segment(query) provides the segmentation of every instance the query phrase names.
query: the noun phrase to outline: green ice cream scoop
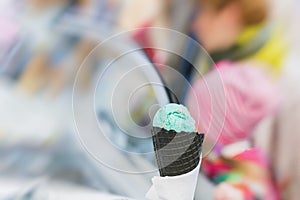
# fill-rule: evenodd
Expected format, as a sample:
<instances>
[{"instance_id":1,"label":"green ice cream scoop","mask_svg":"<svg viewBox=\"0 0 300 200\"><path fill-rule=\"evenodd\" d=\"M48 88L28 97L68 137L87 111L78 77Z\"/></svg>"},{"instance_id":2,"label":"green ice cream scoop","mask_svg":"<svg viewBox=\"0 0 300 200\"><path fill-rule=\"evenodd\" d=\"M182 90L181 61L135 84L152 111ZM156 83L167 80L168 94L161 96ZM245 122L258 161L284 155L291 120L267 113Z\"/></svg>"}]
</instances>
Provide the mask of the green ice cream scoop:
<instances>
[{"instance_id":1,"label":"green ice cream scoop","mask_svg":"<svg viewBox=\"0 0 300 200\"><path fill-rule=\"evenodd\" d=\"M166 129L167 130L174 130L177 132L194 132L195 130L195 122L193 118L191 116L188 110L185 106L178 104L172 103L164 106L158 110L154 117L153 122L153 127L157 127Z\"/></svg>"}]
</instances>

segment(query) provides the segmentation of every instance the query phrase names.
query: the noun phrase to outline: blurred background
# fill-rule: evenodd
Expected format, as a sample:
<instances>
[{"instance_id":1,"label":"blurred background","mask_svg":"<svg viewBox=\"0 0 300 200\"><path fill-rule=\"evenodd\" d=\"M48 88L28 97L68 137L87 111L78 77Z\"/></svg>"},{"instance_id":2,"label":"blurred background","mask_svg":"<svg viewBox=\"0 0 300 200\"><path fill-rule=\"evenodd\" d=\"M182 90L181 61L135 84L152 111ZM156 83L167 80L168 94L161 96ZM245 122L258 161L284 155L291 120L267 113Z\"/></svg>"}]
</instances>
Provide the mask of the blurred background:
<instances>
[{"instance_id":1,"label":"blurred background","mask_svg":"<svg viewBox=\"0 0 300 200\"><path fill-rule=\"evenodd\" d=\"M1 0L0 8L0 199L115 199L121 196L142 200L151 185L151 177L157 174L150 133L152 116L159 107L170 102L179 102L188 106L197 122L199 132L206 133L203 168L200 173L195 199L282 199L295 200L299 198L300 176L300 155L297 150L300 143L300 93L297 87L300 82L300 39L299 15L300 3L296 0L186 0L20 0ZM201 80L206 80L207 88L214 94L211 98L222 99L230 109L225 112L217 110L224 122L226 130L213 123L208 127L202 122L211 120L213 114L205 115L208 99L202 98L206 91L201 85ZM227 68L239 68L245 65L263 75L263 82L248 70L235 72L228 77ZM222 77L225 92L235 91L238 96L231 100L230 95L219 97L217 87ZM220 78L211 78L218 69ZM221 139L229 131L229 139ZM237 102L232 110L230 102ZM220 130L216 134L212 129Z\"/></svg>"}]
</instances>

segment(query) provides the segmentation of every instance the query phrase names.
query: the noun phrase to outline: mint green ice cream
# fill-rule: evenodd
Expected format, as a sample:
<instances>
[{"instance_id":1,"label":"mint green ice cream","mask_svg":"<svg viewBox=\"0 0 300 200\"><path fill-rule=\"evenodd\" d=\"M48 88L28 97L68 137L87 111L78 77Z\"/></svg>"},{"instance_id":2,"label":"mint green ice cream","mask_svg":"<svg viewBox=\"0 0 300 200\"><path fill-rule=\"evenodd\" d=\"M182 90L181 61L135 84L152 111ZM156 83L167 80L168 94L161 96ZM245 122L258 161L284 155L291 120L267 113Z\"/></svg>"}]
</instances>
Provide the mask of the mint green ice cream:
<instances>
[{"instance_id":1,"label":"mint green ice cream","mask_svg":"<svg viewBox=\"0 0 300 200\"><path fill-rule=\"evenodd\" d=\"M193 118L191 116L188 110L185 106L178 104L172 103L164 106L158 110L154 117L153 122L153 127L157 127L166 129L167 130L174 130L177 132L194 132L195 130L195 122Z\"/></svg>"}]
</instances>

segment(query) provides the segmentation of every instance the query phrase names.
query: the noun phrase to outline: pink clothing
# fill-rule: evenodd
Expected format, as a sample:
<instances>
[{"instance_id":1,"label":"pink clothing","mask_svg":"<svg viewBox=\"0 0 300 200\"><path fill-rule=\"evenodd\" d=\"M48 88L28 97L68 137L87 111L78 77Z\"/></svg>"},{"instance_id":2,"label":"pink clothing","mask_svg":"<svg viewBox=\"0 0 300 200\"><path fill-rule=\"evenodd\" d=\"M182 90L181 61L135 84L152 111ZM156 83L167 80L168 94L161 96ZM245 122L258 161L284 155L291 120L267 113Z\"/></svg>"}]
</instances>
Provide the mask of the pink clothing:
<instances>
[{"instance_id":1,"label":"pink clothing","mask_svg":"<svg viewBox=\"0 0 300 200\"><path fill-rule=\"evenodd\" d=\"M273 113L278 108L279 102L279 95L275 86L266 74L259 69L245 64L235 64L227 62L217 64L217 68L195 83L192 90L189 95L187 104L192 115L196 121L199 131L206 133L206 138L213 142L219 141L218 144L225 145L249 139L252 135L253 130L260 120Z\"/></svg>"}]
</instances>

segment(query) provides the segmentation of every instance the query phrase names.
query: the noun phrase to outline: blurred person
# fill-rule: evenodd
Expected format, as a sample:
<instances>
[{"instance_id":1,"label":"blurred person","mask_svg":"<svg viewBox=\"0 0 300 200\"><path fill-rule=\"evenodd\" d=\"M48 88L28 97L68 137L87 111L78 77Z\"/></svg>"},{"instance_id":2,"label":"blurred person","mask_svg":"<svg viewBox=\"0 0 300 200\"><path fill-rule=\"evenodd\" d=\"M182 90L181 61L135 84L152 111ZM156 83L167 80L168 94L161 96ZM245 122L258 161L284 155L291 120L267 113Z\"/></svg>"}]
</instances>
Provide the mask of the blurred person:
<instances>
[{"instance_id":1,"label":"blurred person","mask_svg":"<svg viewBox=\"0 0 300 200\"><path fill-rule=\"evenodd\" d=\"M212 181L217 184L215 195L215 199L240 199L259 199L274 200L279 199L277 187L273 179L270 169L269 159L263 150L254 146L253 141L253 136L255 128L267 117L275 115L279 108L279 103L280 95L276 86L267 73L251 64L242 63L236 64L228 62L222 62L217 65L217 68L205 75L203 79L198 80L193 86L193 90L189 95L187 103L192 115L196 120L198 131L206 132L206 144L214 145L212 150L203 161L203 170Z\"/></svg>"},{"instance_id":2,"label":"blurred person","mask_svg":"<svg viewBox=\"0 0 300 200\"><path fill-rule=\"evenodd\" d=\"M176 34L172 34L171 32L176 33L177 30L181 33L187 33L189 30L189 23L187 23L192 17L195 1L193 0L184 2L180 0L166 0L160 1L156 0L152 1L138 0L133 1L123 1L121 12L119 16L118 25L118 30L125 31L133 30L132 35L133 40L138 43L151 62L155 63L157 68L162 74L167 84L171 85L177 81L168 71L163 65L168 65L176 70L181 60L180 56L170 52L177 52L183 55L184 47L186 42L186 37L175 37ZM178 96L181 91L174 91Z\"/></svg>"},{"instance_id":3,"label":"blurred person","mask_svg":"<svg viewBox=\"0 0 300 200\"><path fill-rule=\"evenodd\" d=\"M49 78L51 71L47 66L49 65L47 48L53 43L53 27L57 21L68 5L68 0L60 1L45 1L29 0L26 5L24 17L22 21L22 28L24 40L22 47L17 54L16 61L20 57L24 57L21 62L16 64L16 66L11 66L16 69L14 69L12 74L13 78L19 80L20 89L21 88L25 90L30 92L28 93L39 91L41 87L45 85Z\"/></svg>"},{"instance_id":4,"label":"blurred person","mask_svg":"<svg viewBox=\"0 0 300 200\"><path fill-rule=\"evenodd\" d=\"M50 19L42 22L43 23L41 27L45 26L48 31L42 35L43 39L37 44L38 51L33 55L20 78L20 87L24 90L30 93L35 93L44 89L50 93L53 97L59 94L64 90L69 83L73 81L76 72L81 63L91 50L96 46L96 42L88 38L84 38L84 34L79 33L72 33L55 31L55 27L61 25L66 26L70 25L75 26L79 24L68 24L68 20L72 18L76 19L80 18L81 19L85 18L85 23L92 22L92 19L96 18L95 12L93 6L95 2L93 1L77 1L65 0L67 1L50 2L32 2L33 11L32 12L43 18ZM85 74L79 77L85 86L89 81L91 74ZM53 13L50 11L57 9L58 11ZM41 13L41 9L45 9L45 12ZM60 24L60 22L66 18L67 19Z\"/></svg>"},{"instance_id":5,"label":"blurred person","mask_svg":"<svg viewBox=\"0 0 300 200\"><path fill-rule=\"evenodd\" d=\"M270 16L270 6L268 0L199 0L200 4L198 13L193 24L193 31L203 46L209 53L214 61L218 62L225 59L233 61L250 60L260 62L266 67L273 76L278 76L282 70L282 65L285 58L287 45L279 24L269 22Z\"/></svg>"},{"instance_id":6,"label":"blurred person","mask_svg":"<svg viewBox=\"0 0 300 200\"><path fill-rule=\"evenodd\" d=\"M299 156L291 152L297 150L290 150L291 146L297 146L298 137L297 128L298 124L294 119L298 119L297 100L297 92L293 85L297 85L297 66L297 61L290 62L291 47L297 45L297 29L293 22L297 17L289 14L299 12L292 9L296 2L292 3L293 0L278 3L267 1L231 0L219 1L200 0L200 8L194 24L193 29L202 44L216 62L224 60L239 61L250 61L262 64L264 67L280 85L281 91L285 97L282 101L281 108L277 114L266 118L257 127L253 134L255 146L261 148L270 159L275 178L284 199L297 199L300 180L295 174L299 174L297 168L299 168L297 162ZM200 64L199 66L206 69L200 71L205 73L210 70ZM274 16L273 12L280 13L281 16ZM289 34L287 30L289 26L293 27ZM288 67L291 65L295 67Z\"/></svg>"}]
</instances>

